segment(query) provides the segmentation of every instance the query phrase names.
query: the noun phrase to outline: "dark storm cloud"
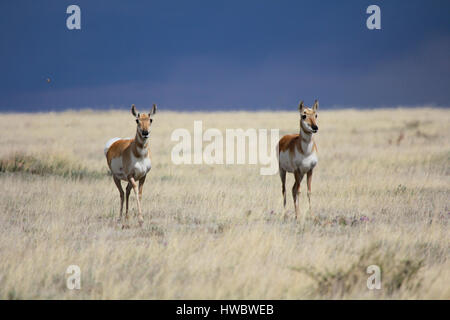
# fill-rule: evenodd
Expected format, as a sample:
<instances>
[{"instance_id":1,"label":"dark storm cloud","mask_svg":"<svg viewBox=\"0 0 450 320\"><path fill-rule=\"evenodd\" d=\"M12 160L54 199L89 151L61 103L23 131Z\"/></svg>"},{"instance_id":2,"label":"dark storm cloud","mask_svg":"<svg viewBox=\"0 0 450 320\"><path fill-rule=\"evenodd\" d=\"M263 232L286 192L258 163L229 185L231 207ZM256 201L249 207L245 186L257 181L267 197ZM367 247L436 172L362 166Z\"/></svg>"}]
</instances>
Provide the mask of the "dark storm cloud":
<instances>
[{"instance_id":1,"label":"dark storm cloud","mask_svg":"<svg viewBox=\"0 0 450 320\"><path fill-rule=\"evenodd\" d=\"M70 31L65 27L66 8L72 1L27 1L19 0L0 3L0 37L2 44L0 55L0 110L47 110L51 109L128 107L132 103L148 106L153 102L171 109L235 109L286 108L295 105L300 98L309 101L319 97L322 106L376 107L380 106L434 104L444 106L450 105L450 65L448 57L450 52L450 23L448 16L450 5L449 1L379 1L375 3L364 1L158 1L78 1L82 14L82 30ZM371 31L365 27L366 9L371 3L381 6L382 29Z\"/></svg>"}]
</instances>

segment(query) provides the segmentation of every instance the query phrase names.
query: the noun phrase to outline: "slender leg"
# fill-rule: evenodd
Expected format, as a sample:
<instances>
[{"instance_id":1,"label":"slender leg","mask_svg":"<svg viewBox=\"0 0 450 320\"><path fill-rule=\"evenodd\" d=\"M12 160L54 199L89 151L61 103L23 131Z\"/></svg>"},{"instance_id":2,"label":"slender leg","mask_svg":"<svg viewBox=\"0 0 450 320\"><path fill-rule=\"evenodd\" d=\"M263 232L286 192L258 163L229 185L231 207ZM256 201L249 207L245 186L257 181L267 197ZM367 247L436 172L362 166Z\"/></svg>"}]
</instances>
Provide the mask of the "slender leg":
<instances>
[{"instance_id":1,"label":"slender leg","mask_svg":"<svg viewBox=\"0 0 450 320\"><path fill-rule=\"evenodd\" d=\"M114 176L113 175L113 179L119 191L120 195L121 204L120 207L120 211L119 222L121 221L123 209L124 195L124 191L123 191L120 179L119 179Z\"/></svg>"},{"instance_id":2,"label":"slender leg","mask_svg":"<svg viewBox=\"0 0 450 320\"><path fill-rule=\"evenodd\" d=\"M312 215L311 204L311 188L312 178L313 170L310 170L307 174L307 186L308 190L307 192L309 203L310 214Z\"/></svg>"},{"instance_id":3,"label":"slender leg","mask_svg":"<svg viewBox=\"0 0 450 320\"><path fill-rule=\"evenodd\" d=\"M142 203L142 196L143 188L145 181L146 175L139 180L139 202ZM138 221L140 225L142 225L144 220L143 219L142 213L141 210L138 217Z\"/></svg>"},{"instance_id":4,"label":"slender leg","mask_svg":"<svg viewBox=\"0 0 450 320\"><path fill-rule=\"evenodd\" d=\"M128 183L126 189L126 211L125 215L128 217L129 200L129 198L132 187L131 183Z\"/></svg>"},{"instance_id":5,"label":"slender leg","mask_svg":"<svg viewBox=\"0 0 450 320\"><path fill-rule=\"evenodd\" d=\"M299 200L300 190L300 186L303 176L299 171L295 171L294 174L295 178L295 182L293 187L292 189L292 193L294 202L295 210L295 216L296 220L297 220L299 212Z\"/></svg>"},{"instance_id":6,"label":"slender leg","mask_svg":"<svg viewBox=\"0 0 450 320\"><path fill-rule=\"evenodd\" d=\"M286 206L286 189L285 185L286 179L286 171L280 167L279 170L279 172L282 184L282 191L283 199L283 203L284 209Z\"/></svg>"},{"instance_id":7,"label":"slender leg","mask_svg":"<svg viewBox=\"0 0 450 320\"><path fill-rule=\"evenodd\" d=\"M132 186L133 190L135 194L136 199L138 208L138 215L141 216L142 216L141 206L140 204L138 190L138 186L135 180L131 175L128 179Z\"/></svg>"}]
</instances>

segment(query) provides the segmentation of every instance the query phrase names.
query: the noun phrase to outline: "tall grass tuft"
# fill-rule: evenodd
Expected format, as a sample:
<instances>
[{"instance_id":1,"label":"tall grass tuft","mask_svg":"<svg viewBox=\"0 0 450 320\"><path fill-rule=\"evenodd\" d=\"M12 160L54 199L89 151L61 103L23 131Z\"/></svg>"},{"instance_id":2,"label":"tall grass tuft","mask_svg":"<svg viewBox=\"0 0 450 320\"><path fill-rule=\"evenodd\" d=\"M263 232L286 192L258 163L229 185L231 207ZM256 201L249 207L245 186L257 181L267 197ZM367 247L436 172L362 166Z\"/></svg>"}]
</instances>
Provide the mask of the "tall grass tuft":
<instances>
[{"instance_id":1,"label":"tall grass tuft","mask_svg":"<svg viewBox=\"0 0 450 320\"><path fill-rule=\"evenodd\" d=\"M105 177L105 173L88 169L76 161L65 156L55 154L45 155L29 155L22 153L15 153L1 159L0 160L0 172L20 172L45 176L50 175L62 176L62 177L74 179L83 179L88 178L93 179L97 179Z\"/></svg>"}]
</instances>

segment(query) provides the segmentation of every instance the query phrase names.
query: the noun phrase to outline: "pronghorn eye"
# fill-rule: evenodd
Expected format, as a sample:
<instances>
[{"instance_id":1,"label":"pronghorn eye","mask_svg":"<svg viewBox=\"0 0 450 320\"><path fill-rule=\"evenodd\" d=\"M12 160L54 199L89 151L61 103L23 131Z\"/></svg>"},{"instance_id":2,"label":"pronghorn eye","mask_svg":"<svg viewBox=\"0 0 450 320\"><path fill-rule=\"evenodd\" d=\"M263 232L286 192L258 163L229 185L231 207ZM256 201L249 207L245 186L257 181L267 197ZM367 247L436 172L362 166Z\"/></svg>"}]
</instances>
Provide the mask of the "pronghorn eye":
<instances>
[{"instance_id":1,"label":"pronghorn eye","mask_svg":"<svg viewBox=\"0 0 450 320\"><path fill-rule=\"evenodd\" d=\"M150 119L150 123L154 122L153 121L153 119Z\"/></svg>"},{"instance_id":2,"label":"pronghorn eye","mask_svg":"<svg viewBox=\"0 0 450 320\"><path fill-rule=\"evenodd\" d=\"M306 119L306 115L303 114L301 117L304 121Z\"/></svg>"},{"instance_id":3,"label":"pronghorn eye","mask_svg":"<svg viewBox=\"0 0 450 320\"><path fill-rule=\"evenodd\" d=\"M319 116L316 114L315 117L316 118Z\"/></svg>"},{"instance_id":4,"label":"pronghorn eye","mask_svg":"<svg viewBox=\"0 0 450 320\"><path fill-rule=\"evenodd\" d=\"M140 120L136 119L136 123L139 123L139 121Z\"/></svg>"}]
</instances>

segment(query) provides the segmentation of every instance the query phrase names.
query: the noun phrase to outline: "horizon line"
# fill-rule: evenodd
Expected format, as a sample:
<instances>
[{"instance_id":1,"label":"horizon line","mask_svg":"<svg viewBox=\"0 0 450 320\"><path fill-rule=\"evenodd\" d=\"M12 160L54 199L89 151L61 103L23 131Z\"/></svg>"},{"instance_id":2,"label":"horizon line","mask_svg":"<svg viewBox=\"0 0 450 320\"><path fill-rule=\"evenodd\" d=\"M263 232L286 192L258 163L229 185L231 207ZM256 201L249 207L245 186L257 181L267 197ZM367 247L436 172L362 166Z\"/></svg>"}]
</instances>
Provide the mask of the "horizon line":
<instances>
[{"instance_id":1,"label":"horizon line","mask_svg":"<svg viewBox=\"0 0 450 320\"><path fill-rule=\"evenodd\" d=\"M293 107L254 107L232 108L229 107L215 108L171 107L161 109L158 105L158 112L185 112L189 113L202 112L210 113L231 112L249 112L292 111L297 111L297 106ZM131 107L130 103L130 107L116 106L91 107L67 108L36 108L34 111L33 108L27 108L23 109L19 108L6 108L0 110L0 114L25 113L33 114L40 113L53 113L76 112L90 112L99 111L103 112L116 111L127 111ZM399 105L389 105L373 107L374 106L341 106L337 105L329 106L321 106L319 110L326 111L349 110L363 111L378 110L401 109L418 109L422 108L437 109L450 109L450 106L439 105L435 104L407 105L397 104Z\"/></svg>"}]
</instances>

